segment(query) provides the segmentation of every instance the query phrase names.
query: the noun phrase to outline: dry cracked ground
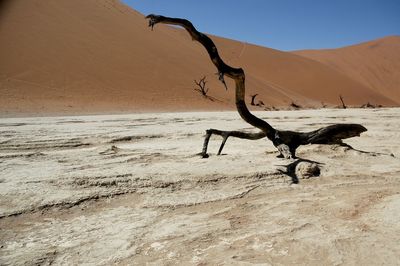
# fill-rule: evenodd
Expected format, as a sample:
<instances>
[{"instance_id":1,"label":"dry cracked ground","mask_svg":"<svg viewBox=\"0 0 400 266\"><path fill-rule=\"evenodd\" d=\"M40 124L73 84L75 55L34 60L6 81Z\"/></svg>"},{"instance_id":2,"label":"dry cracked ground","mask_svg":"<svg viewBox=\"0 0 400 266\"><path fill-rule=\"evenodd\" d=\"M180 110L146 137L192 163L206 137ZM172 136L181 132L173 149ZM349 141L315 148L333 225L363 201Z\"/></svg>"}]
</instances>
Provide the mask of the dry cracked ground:
<instances>
[{"instance_id":1,"label":"dry cracked ground","mask_svg":"<svg viewBox=\"0 0 400 266\"><path fill-rule=\"evenodd\" d=\"M299 158L317 162L321 170L320 175L300 180L298 184L293 184L293 173L284 173L298 161L279 159L274 147L265 139L255 141L229 139L222 156L215 156L221 140L214 136L210 142L210 159L201 159L197 154L201 149L205 130L211 127L226 130L241 129L252 130L235 112L147 114L34 118L0 118L0 265L111 265L356 265L400 265L400 109L362 109L330 110L319 110L262 112L256 113L277 128L304 131L312 130L333 123L360 123L369 129L359 137L347 140L356 150L338 146L313 145L301 147L298 152Z\"/></svg>"}]
</instances>

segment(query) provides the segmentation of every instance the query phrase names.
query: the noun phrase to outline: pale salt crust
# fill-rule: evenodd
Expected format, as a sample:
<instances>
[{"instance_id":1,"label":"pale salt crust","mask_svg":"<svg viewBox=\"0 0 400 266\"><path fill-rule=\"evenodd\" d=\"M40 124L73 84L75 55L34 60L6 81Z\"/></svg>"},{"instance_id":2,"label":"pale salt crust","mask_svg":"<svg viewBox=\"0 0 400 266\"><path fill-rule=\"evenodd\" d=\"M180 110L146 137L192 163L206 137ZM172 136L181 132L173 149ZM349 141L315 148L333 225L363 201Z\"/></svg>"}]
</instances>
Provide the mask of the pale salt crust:
<instances>
[{"instance_id":1,"label":"pale salt crust","mask_svg":"<svg viewBox=\"0 0 400 266\"><path fill-rule=\"evenodd\" d=\"M228 130L255 130L241 120L236 112L140 114L124 115L0 119L0 265L40 264L143 265L200 265L204 264L249 265L336 265L340 264L377 265L397 265L400 254L400 227L399 223L400 203L400 109L325 109L320 110L257 112L257 116L267 119L275 128L292 130L308 131L333 123L360 123L369 130L359 137L346 140L353 148L376 153L367 153L336 146L311 145L299 148L297 156L320 163L321 176L300 180L299 184L291 184L291 178L280 171L293 161L276 158L276 150L267 139L255 141L229 139L221 156L215 156L221 140L217 137L210 139L210 158L202 159L195 154L201 151L204 131L209 128Z\"/></svg>"}]
</instances>

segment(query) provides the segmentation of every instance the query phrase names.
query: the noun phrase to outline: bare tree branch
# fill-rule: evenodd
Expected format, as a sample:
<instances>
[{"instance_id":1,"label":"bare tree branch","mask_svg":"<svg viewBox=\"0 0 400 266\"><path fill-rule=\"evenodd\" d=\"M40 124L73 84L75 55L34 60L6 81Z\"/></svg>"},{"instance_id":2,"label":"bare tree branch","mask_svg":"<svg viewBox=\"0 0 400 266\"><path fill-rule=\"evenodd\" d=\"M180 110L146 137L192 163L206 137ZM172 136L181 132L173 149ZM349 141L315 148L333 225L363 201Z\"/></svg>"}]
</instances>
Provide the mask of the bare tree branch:
<instances>
[{"instance_id":1,"label":"bare tree branch","mask_svg":"<svg viewBox=\"0 0 400 266\"><path fill-rule=\"evenodd\" d=\"M245 103L245 74L242 68L234 68L226 64L220 57L217 48L211 39L204 34L197 31L190 21L178 18L173 18L152 14L145 17L149 20L149 25L152 29L158 23L181 26L186 29L191 36L193 40L197 41L202 44L207 51L212 62L218 70L219 79L226 86L224 76L231 78L235 81L235 101L237 110L243 120L262 131L257 137L266 136L278 149L283 157L288 158L294 158L296 149L301 145L316 143L323 144L342 143L342 139L358 136L367 129L361 125L357 124L337 124L333 125L313 131L304 133L300 132L276 130L267 122L250 113ZM207 133L204 142L202 156L208 158L207 149L208 142L212 133L217 134L215 130L211 130L211 133ZM230 136L239 137L239 136L250 139L251 135L247 133L240 132L240 134L236 133L230 133ZM220 150L222 150L227 138L223 140ZM239 132L237 131L227 131L230 132Z\"/></svg>"},{"instance_id":2,"label":"bare tree branch","mask_svg":"<svg viewBox=\"0 0 400 266\"><path fill-rule=\"evenodd\" d=\"M206 77L205 75L203 78L201 78L199 82L196 80L194 80L195 84L200 88L196 88L193 90L200 92L198 93L202 94L202 96L206 97L209 90L209 88L206 88L206 84L207 82L205 81Z\"/></svg>"}]
</instances>

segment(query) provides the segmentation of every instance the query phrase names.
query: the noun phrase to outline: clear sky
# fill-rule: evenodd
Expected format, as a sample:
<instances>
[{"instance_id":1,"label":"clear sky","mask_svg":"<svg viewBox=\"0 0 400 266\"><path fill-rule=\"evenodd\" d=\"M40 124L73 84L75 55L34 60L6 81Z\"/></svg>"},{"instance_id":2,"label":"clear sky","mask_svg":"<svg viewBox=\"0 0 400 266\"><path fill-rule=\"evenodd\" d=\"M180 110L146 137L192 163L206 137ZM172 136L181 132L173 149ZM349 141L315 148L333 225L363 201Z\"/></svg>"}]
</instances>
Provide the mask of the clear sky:
<instances>
[{"instance_id":1,"label":"clear sky","mask_svg":"<svg viewBox=\"0 0 400 266\"><path fill-rule=\"evenodd\" d=\"M233 39L282 50L335 48L367 41L390 35L400 35L400 0L246 0L123 0L123 2L145 15L152 13L168 16L185 18L191 20L199 31Z\"/></svg>"}]
</instances>

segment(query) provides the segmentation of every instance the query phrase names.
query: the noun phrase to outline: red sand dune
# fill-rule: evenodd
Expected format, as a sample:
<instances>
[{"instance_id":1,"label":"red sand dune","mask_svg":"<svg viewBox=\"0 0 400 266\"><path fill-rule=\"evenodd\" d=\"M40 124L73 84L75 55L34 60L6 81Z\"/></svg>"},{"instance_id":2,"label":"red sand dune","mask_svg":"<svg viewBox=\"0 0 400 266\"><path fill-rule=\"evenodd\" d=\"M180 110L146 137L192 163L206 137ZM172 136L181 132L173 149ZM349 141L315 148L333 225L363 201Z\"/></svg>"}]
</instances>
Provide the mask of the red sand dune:
<instances>
[{"instance_id":1,"label":"red sand dune","mask_svg":"<svg viewBox=\"0 0 400 266\"><path fill-rule=\"evenodd\" d=\"M201 44L191 41L188 35L182 30L157 24L153 32L148 27L143 15L114 0L30 0L13 0L1 5L0 24L0 113L4 115L25 114L50 114L115 112L126 111L165 111L220 110L234 109L234 85L228 81L228 92L214 75L216 71ZM247 95L258 93L258 99L268 105L287 106L293 101L303 106L321 106L321 102L334 105L339 105L338 95L342 94L348 105L360 105L367 102L385 105L399 105L398 94L389 85L399 83L394 79L383 89L368 79L376 74L375 68L399 74L399 64L393 63L381 69L379 62L392 55L392 48L375 54L362 62L368 62L368 78L361 78L340 67L334 68L326 64L299 55L212 36L223 58L228 64L245 68L247 81ZM209 94L216 99L212 101L202 98L195 90L194 79L198 79L207 75ZM348 48L358 50L357 46ZM400 42L396 39L393 44Z\"/></svg>"},{"instance_id":2,"label":"red sand dune","mask_svg":"<svg viewBox=\"0 0 400 266\"><path fill-rule=\"evenodd\" d=\"M375 91L393 100L400 105L400 36L391 36L388 37L356 45L346 47L337 49L321 50L306 50L293 52L296 54L310 58L326 64L371 88Z\"/></svg>"}]
</instances>

